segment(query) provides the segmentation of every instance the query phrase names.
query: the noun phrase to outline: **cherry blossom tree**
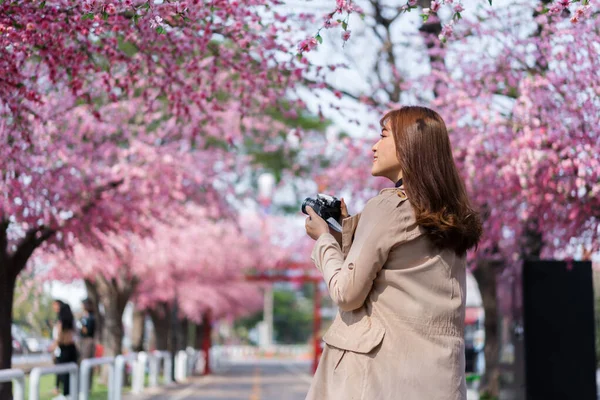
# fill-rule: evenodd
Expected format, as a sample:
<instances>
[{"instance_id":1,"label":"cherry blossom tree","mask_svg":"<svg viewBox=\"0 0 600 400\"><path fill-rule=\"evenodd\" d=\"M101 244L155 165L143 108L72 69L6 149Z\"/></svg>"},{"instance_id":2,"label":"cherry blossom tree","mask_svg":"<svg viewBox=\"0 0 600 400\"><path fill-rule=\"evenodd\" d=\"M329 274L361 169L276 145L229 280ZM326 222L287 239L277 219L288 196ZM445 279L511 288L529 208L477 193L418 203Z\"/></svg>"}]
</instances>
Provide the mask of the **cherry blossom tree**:
<instances>
[{"instance_id":1,"label":"cherry blossom tree","mask_svg":"<svg viewBox=\"0 0 600 400\"><path fill-rule=\"evenodd\" d=\"M510 6L479 13L477 21L467 20L456 26L453 39L442 43L434 34L443 25L431 17L418 29L399 33L398 26L404 15L392 20L393 13L380 2L373 1L366 12L368 25L362 37L354 37L354 42L374 40L383 45L371 68L362 68L371 79L363 92L338 85L337 89L344 96L357 99L380 111L408 103L426 104L439 111L448 124L456 158L474 202L483 213L485 234L477 252L470 254L486 308L486 363L489 367L483 388L493 395L498 394L497 367L498 351L496 273L512 274L523 259L533 257L574 258L583 246L583 252L598 251L598 161L598 83L596 68L599 59L597 17L588 5L574 6L565 11L566 2L555 6L547 3L515 3ZM322 178L329 185L340 185L339 176L346 176L357 187L368 187L369 146L360 140L346 138L348 153L340 155L341 162ZM346 47L348 54L354 54L351 40ZM373 124L373 140L377 126Z\"/></svg>"},{"instance_id":2,"label":"cherry blossom tree","mask_svg":"<svg viewBox=\"0 0 600 400\"><path fill-rule=\"evenodd\" d=\"M278 104L307 66L297 62L290 40L291 19L272 10L277 1L269 0L234 2L216 0L208 2L184 1L156 3L143 1L116 2L92 0L74 3L61 0L3 2L0 6L0 48L2 72L0 83L0 112L15 126L27 129L37 117L36 106L43 102L49 85L63 84L80 101L95 109L98 97L113 101L139 95L146 100L142 105L151 109L153 99L164 98L175 115L186 116L195 108L201 111L204 124L210 125L214 120L213 112L225 109L229 98L237 98L241 115L252 115L261 110Z\"/></svg>"},{"instance_id":3,"label":"cherry blossom tree","mask_svg":"<svg viewBox=\"0 0 600 400\"><path fill-rule=\"evenodd\" d=\"M167 329L162 329L171 312L177 310L178 316L199 324L208 310L214 318L240 316L256 310L263 303L259 285L246 281L246 274L252 270L270 270L276 268L289 253L270 241L272 237L268 222L261 225L253 224L255 229L260 229L260 237L254 236L233 219L225 220L210 212L209 208L190 206L181 214L171 216L167 222L154 221L152 235L145 237L126 233L103 235L101 248L77 243L71 251L48 256L54 266L46 278L68 281L84 279L95 288L104 307L104 342L108 355L120 354L123 334L121 323L123 311L128 301L133 300L138 308L150 310L156 325L159 348L166 348Z\"/></svg>"}]
</instances>

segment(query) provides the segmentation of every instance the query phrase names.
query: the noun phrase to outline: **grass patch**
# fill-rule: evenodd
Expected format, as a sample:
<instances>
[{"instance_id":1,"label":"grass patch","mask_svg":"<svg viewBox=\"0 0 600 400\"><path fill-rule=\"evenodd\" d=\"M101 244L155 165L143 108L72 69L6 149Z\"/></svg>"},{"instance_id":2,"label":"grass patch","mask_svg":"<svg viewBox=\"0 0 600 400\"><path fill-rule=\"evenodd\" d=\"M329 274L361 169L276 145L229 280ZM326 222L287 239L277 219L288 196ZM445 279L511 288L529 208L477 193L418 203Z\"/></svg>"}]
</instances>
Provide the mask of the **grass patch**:
<instances>
[{"instance_id":1,"label":"grass patch","mask_svg":"<svg viewBox=\"0 0 600 400\"><path fill-rule=\"evenodd\" d=\"M55 375L43 375L40 380L40 393L39 400L50 400L57 396L54 392L56 377ZM90 400L106 400L108 397L108 387L95 379L89 397ZM30 398L29 393L29 376L26 376L25 383L26 386L25 391L25 399L27 400ZM125 393L130 391L131 387L125 387L123 391Z\"/></svg>"}]
</instances>

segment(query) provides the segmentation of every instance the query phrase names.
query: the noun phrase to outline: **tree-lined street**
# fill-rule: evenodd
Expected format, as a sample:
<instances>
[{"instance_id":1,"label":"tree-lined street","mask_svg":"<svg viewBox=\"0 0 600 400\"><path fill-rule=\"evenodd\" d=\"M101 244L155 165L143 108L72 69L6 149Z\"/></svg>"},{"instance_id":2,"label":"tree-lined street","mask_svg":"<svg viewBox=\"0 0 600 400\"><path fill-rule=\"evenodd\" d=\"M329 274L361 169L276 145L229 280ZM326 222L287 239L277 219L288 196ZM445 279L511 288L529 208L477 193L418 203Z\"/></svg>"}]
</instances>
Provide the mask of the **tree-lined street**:
<instances>
[{"instance_id":1,"label":"tree-lined street","mask_svg":"<svg viewBox=\"0 0 600 400\"><path fill-rule=\"evenodd\" d=\"M557 260L570 272L573 262L599 259L600 240L600 14L588 0L484 1L477 5L455 0L331 0L321 3L290 0L123 0L0 0L0 369L9 369L15 355L43 352L49 358L48 348L28 349L26 344L58 339L57 321L65 315L75 319L73 345L85 341L88 355L115 356L157 351L175 353L191 348L208 353L213 345L253 345L265 353L271 344L317 344L337 310L326 297L310 258L313 242L304 235L302 201L321 192L345 198L352 215L389 182L371 177L372 147L378 138L378 119L389 109L416 104L436 109L446 122L456 163L483 224L482 242L466 257L481 292L482 304L473 305L470 344L484 350L486 367L481 378L481 394L498 399L503 381L501 363L514 362L523 333L522 268L527 260ZM307 387L305 364L261 363L234 366L183 386L167 388L175 398L220 398L301 398ZM55 282L83 286L89 310L69 293L48 293ZM11 399L11 382L0 382L0 400ZM88 321L94 318L92 333L85 337L82 321ZM574 292L592 290L587 282ZM26 333L15 339L17 328Z\"/></svg>"}]
</instances>

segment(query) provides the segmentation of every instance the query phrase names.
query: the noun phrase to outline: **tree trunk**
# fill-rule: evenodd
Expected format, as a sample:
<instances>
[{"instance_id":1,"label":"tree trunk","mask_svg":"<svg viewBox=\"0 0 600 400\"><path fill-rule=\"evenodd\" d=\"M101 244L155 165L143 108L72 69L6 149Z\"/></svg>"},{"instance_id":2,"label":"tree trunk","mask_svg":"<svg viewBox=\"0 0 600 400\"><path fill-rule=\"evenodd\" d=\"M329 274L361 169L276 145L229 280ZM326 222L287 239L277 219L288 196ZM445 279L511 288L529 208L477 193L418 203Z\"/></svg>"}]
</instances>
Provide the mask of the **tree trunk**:
<instances>
[{"instance_id":1,"label":"tree trunk","mask_svg":"<svg viewBox=\"0 0 600 400\"><path fill-rule=\"evenodd\" d=\"M116 279L107 279L102 276L98 276L96 280L92 283L95 287L104 310L103 344L105 356L111 356L115 357L122 354L122 343L124 332L122 321L123 313L136 284L136 280L126 281L124 280L120 282Z\"/></svg>"},{"instance_id":2,"label":"tree trunk","mask_svg":"<svg viewBox=\"0 0 600 400\"><path fill-rule=\"evenodd\" d=\"M104 346L104 356L116 357L122 353L122 342L124 334L122 319L123 311L119 309L116 299L107 298L102 300L105 310L104 333L103 332Z\"/></svg>"},{"instance_id":3,"label":"tree trunk","mask_svg":"<svg viewBox=\"0 0 600 400\"><path fill-rule=\"evenodd\" d=\"M189 334L190 326L189 321L186 317L180 322L181 328L180 341L176 350L184 350L188 347L189 343Z\"/></svg>"},{"instance_id":4,"label":"tree trunk","mask_svg":"<svg viewBox=\"0 0 600 400\"><path fill-rule=\"evenodd\" d=\"M137 352L143 351L144 347L145 329L145 316L146 314L144 310L141 310L136 306L133 312L132 331L131 336L132 334L131 342L132 340L132 351Z\"/></svg>"},{"instance_id":5,"label":"tree trunk","mask_svg":"<svg viewBox=\"0 0 600 400\"><path fill-rule=\"evenodd\" d=\"M15 287L17 277L25 267L29 259L35 250L45 241L51 237L55 232L44 227L36 227L26 232L24 236L15 246L13 251L9 253L9 243L7 233L10 223L7 219L1 217L0 222L0 369L7 369L11 368L12 351L12 317ZM12 400L12 382L7 383L0 383L0 399L5 400Z\"/></svg>"},{"instance_id":6,"label":"tree trunk","mask_svg":"<svg viewBox=\"0 0 600 400\"><path fill-rule=\"evenodd\" d=\"M485 343L484 350L486 369L481 381L480 393L486 393L492 398L498 398L500 393L499 380L500 373L499 362L499 345L497 283L497 278L499 270L497 262L482 259L473 274L478 284L482 299L485 315Z\"/></svg>"},{"instance_id":7,"label":"tree trunk","mask_svg":"<svg viewBox=\"0 0 600 400\"><path fill-rule=\"evenodd\" d=\"M203 338L203 327L202 323L198 324L194 324L194 332L194 341L193 345L194 349L200 349L202 348Z\"/></svg>"},{"instance_id":8,"label":"tree trunk","mask_svg":"<svg viewBox=\"0 0 600 400\"><path fill-rule=\"evenodd\" d=\"M0 369L8 369L11 367L12 349L12 335L11 331L12 319L12 312L14 296L14 292L16 281L16 277L9 273L14 268L10 268L3 261L0 265L0 363ZM0 399L12 399L12 382L0 383Z\"/></svg>"},{"instance_id":9,"label":"tree trunk","mask_svg":"<svg viewBox=\"0 0 600 400\"><path fill-rule=\"evenodd\" d=\"M171 331L170 327L171 323L170 319L169 306L165 303L161 303L149 312L153 323L156 340L156 350L164 351L169 350L170 335Z\"/></svg>"}]
</instances>

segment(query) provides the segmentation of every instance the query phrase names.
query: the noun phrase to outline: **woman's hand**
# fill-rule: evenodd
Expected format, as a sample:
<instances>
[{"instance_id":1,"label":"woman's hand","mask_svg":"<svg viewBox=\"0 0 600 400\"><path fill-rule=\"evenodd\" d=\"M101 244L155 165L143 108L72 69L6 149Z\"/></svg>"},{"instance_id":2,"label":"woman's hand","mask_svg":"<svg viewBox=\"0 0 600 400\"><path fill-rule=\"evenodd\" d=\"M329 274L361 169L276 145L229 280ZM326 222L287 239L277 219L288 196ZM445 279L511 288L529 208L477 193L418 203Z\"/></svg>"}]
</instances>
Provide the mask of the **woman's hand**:
<instances>
[{"instance_id":1,"label":"woman's hand","mask_svg":"<svg viewBox=\"0 0 600 400\"><path fill-rule=\"evenodd\" d=\"M326 221L317 214L314 211L310 206L306 206L306 210L309 216L306 220L305 224L306 232L313 240L317 240L321 235L329 232L329 227Z\"/></svg>"}]
</instances>

